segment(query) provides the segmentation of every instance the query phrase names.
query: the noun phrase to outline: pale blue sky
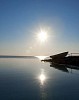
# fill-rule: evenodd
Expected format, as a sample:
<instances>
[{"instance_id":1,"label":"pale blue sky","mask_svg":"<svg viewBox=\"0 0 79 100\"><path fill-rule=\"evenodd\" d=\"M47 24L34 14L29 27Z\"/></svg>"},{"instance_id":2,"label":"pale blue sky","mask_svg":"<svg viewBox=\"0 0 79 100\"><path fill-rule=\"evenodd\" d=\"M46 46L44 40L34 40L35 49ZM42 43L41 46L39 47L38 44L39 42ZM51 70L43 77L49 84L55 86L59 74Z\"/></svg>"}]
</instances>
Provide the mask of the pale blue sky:
<instances>
[{"instance_id":1,"label":"pale blue sky","mask_svg":"<svg viewBox=\"0 0 79 100\"><path fill-rule=\"evenodd\" d=\"M79 52L79 0L0 0L0 55L6 54L15 55L49 55L60 52L66 51L75 52ZM41 42L37 40L35 35L39 33L36 32L40 31L40 27L43 29L49 29L48 34L48 38L46 42L42 43L39 43Z\"/></svg>"}]
</instances>

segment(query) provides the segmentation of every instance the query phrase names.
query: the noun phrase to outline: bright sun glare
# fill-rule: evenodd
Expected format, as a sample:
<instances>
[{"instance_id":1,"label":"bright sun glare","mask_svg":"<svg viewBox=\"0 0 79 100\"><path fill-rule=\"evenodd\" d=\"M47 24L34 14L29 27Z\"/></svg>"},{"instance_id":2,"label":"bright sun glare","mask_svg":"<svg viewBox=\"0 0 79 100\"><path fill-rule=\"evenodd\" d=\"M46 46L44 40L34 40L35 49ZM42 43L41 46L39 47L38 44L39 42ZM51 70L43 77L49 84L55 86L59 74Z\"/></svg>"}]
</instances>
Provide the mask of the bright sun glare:
<instances>
[{"instance_id":1,"label":"bright sun glare","mask_svg":"<svg viewBox=\"0 0 79 100\"><path fill-rule=\"evenodd\" d=\"M39 77L41 84L43 85L46 78L44 74L41 74Z\"/></svg>"},{"instance_id":2,"label":"bright sun glare","mask_svg":"<svg viewBox=\"0 0 79 100\"><path fill-rule=\"evenodd\" d=\"M43 60L47 57L49 56L36 56L38 59Z\"/></svg>"},{"instance_id":3,"label":"bright sun glare","mask_svg":"<svg viewBox=\"0 0 79 100\"><path fill-rule=\"evenodd\" d=\"M41 73L39 77L40 83L41 81L41 85L43 85L46 79L46 77L44 73L44 68L43 70L42 68Z\"/></svg>"},{"instance_id":4,"label":"bright sun glare","mask_svg":"<svg viewBox=\"0 0 79 100\"><path fill-rule=\"evenodd\" d=\"M42 30L38 33L37 38L38 36L38 38L41 42L45 42L47 39L47 32Z\"/></svg>"},{"instance_id":5,"label":"bright sun glare","mask_svg":"<svg viewBox=\"0 0 79 100\"><path fill-rule=\"evenodd\" d=\"M39 78L40 78L41 81L44 81L45 79L45 75L43 74L41 74Z\"/></svg>"}]
</instances>

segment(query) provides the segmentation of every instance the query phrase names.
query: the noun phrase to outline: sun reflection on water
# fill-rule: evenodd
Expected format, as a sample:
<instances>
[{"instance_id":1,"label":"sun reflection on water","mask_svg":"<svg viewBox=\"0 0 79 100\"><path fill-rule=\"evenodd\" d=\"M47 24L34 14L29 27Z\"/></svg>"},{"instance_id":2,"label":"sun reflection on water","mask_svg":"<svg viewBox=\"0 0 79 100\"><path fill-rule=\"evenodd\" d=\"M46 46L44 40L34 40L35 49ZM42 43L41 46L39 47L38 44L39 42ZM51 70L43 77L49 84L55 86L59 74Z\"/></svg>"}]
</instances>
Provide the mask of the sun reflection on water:
<instances>
[{"instance_id":1,"label":"sun reflection on water","mask_svg":"<svg viewBox=\"0 0 79 100\"><path fill-rule=\"evenodd\" d=\"M41 69L41 73L39 77L39 78L41 85L44 85L44 83L46 79L45 72L44 74L44 69Z\"/></svg>"},{"instance_id":2,"label":"sun reflection on water","mask_svg":"<svg viewBox=\"0 0 79 100\"><path fill-rule=\"evenodd\" d=\"M40 88L41 100L48 100L48 96L46 88L46 86L45 82L47 78L45 74L45 70L43 69L41 69L41 73L38 78L40 82Z\"/></svg>"}]
</instances>

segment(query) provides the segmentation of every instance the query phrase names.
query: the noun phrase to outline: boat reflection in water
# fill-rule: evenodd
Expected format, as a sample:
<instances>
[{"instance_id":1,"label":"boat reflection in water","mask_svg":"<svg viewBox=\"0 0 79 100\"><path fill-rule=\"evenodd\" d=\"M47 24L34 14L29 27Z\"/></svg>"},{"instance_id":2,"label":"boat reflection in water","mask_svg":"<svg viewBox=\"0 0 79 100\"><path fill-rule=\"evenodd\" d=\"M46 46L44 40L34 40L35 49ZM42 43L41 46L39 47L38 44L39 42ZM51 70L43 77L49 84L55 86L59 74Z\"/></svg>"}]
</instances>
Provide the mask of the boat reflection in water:
<instances>
[{"instance_id":1,"label":"boat reflection in water","mask_svg":"<svg viewBox=\"0 0 79 100\"><path fill-rule=\"evenodd\" d=\"M64 72L69 72L68 69L69 68L70 69L74 69L79 70L79 56L71 56L73 55L68 56L68 52L64 52L56 55L49 56L51 57L49 59L45 59L41 61L48 62L50 63L50 67L51 67L55 68Z\"/></svg>"},{"instance_id":2,"label":"boat reflection in water","mask_svg":"<svg viewBox=\"0 0 79 100\"><path fill-rule=\"evenodd\" d=\"M52 67L56 69L60 70L64 72L69 72L66 66L67 65L62 65L51 63L50 62L50 67Z\"/></svg>"},{"instance_id":3,"label":"boat reflection in water","mask_svg":"<svg viewBox=\"0 0 79 100\"><path fill-rule=\"evenodd\" d=\"M79 70L79 66L70 65L62 64L58 64L50 63L50 67L52 67L56 69L60 70L64 72L69 72L68 69L72 69Z\"/></svg>"}]
</instances>

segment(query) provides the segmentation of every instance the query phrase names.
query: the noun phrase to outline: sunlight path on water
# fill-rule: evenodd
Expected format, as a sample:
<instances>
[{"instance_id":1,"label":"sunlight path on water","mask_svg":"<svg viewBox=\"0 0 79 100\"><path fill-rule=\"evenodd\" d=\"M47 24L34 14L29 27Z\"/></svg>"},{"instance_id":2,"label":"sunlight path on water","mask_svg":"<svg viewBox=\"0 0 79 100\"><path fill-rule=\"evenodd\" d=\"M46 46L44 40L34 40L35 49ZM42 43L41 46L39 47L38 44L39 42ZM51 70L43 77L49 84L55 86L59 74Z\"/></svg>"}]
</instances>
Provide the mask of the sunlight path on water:
<instances>
[{"instance_id":1,"label":"sunlight path on water","mask_svg":"<svg viewBox=\"0 0 79 100\"><path fill-rule=\"evenodd\" d=\"M49 56L36 56L38 59L43 60Z\"/></svg>"},{"instance_id":2,"label":"sunlight path on water","mask_svg":"<svg viewBox=\"0 0 79 100\"><path fill-rule=\"evenodd\" d=\"M47 78L45 74L45 70L43 69L41 69L41 72L38 78L40 82L40 90L41 96L41 100L48 100L47 97L47 93L45 87L45 83Z\"/></svg>"}]
</instances>

